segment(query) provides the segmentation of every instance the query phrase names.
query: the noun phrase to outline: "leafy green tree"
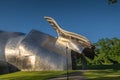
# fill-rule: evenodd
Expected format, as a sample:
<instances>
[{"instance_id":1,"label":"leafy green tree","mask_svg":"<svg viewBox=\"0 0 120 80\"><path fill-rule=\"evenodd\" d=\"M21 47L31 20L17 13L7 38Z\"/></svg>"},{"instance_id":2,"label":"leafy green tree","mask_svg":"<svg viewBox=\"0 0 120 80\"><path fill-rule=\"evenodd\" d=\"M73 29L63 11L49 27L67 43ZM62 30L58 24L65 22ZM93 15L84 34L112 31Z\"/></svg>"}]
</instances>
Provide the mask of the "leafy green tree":
<instances>
[{"instance_id":1,"label":"leafy green tree","mask_svg":"<svg viewBox=\"0 0 120 80\"><path fill-rule=\"evenodd\" d=\"M89 64L113 64L120 63L120 39L116 38L108 39L110 38L106 38L104 39L100 39L97 43L93 44L96 46L96 50L95 51L96 55L97 55L93 61L92 61L88 59L87 59Z\"/></svg>"}]
</instances>

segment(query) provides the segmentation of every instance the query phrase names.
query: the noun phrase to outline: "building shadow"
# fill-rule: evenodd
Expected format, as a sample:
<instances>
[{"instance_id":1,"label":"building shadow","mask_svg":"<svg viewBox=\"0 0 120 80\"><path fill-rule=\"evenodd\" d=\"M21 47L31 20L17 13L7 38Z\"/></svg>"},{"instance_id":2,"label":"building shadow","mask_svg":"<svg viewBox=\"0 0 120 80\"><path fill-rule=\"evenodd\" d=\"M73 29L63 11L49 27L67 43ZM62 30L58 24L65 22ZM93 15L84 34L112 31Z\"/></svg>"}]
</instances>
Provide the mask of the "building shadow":
<instances>
[{"instance_id":1,"label":"building shadow","mask_svg":"<svg viewBox=\"0 0 120 80\"><path fill-rule=\"evenodd\" d=\"M15 66L7 62L0 62L0 75L5 74L16 72L20 71L20 69L19 69Z\"/></svg>"}]
</instances>

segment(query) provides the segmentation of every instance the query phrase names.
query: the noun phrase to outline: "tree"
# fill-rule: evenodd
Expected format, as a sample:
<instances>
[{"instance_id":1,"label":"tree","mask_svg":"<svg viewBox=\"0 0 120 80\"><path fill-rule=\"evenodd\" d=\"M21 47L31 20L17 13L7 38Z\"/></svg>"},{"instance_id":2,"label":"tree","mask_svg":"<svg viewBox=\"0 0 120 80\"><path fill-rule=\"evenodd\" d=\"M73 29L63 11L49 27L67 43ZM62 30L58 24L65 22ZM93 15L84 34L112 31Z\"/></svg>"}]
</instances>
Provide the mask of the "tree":
<instances>
[{"instance_id":1,"label":"tree","mask_svg":"<svg viewBox=\"0 0 120 80\"><path fill-rule=\"evenodd\" d=\"M95 52L97 55L93 61L90 61L89 59L89 63L96 64L108 64L112 63L113 64L120 63L120 39L116 38L108 39L110 38L106 38L104 39L100 39L97 43L93 44L97 47L96 48Z\"/></svg>"},{"instance_id":2,"label":"tree","mask_svg":"<svg viewBox=\"0 0 120 80\"><path fill-rule=\"evenodd\" d=\"M118 2L118 0L108 0L109 5L110 4L113 4Z\"/></svg>"}]
</instances>

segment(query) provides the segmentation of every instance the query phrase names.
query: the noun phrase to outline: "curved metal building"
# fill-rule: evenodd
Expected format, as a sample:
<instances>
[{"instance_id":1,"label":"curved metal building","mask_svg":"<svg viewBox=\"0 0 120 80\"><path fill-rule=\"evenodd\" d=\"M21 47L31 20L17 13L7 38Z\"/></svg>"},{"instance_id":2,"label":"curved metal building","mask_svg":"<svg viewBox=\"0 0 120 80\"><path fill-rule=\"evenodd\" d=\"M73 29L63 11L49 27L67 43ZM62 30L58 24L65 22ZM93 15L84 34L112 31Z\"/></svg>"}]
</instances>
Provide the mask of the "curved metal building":
<instances>
[{"instance_id":1,"label":"curved metal building","mask_svg":"<svg viewBox=\"0 0 120 80\"><path fill-rule=\"evenodd\" d=\"M0 73L7 73L21 70L22 71L35 71L54 70L61 70L72 69L73 62L71 51L84 55L92 59L94 58L94 47L90 42L88 39L83 36L77 34L64 30L57 24L55 20L50 17L45 17L47 21L51 24L58 34L58 37L56 38L49 35L36 30L33 30L29 33L27 35L22 33L16 32L10 32L0 31Z\"/></svg>"},{"instance_id":2,"label":"curved metal building","mask_svg":"<svg viewBox=\"0 0 120 80\"><path fill-rule=\"evenodd\" d=\"M1 39L0 40L0 67L5 68L1 70L2 73L11 72L19 70L28 71L34 71L51 70L65 70L67 68L66 65L66 47L63 45L58 41L57 42L57 38L55 38L47 34L40 32L36 30L32 30L28 35L25 35L21 33L15 33L1 32L0 35ZM69 53L68 57L69 55L69 69L71 69L71 56ZM69 51L68 49L67 51Z\"/></svg>"}]
</instances>

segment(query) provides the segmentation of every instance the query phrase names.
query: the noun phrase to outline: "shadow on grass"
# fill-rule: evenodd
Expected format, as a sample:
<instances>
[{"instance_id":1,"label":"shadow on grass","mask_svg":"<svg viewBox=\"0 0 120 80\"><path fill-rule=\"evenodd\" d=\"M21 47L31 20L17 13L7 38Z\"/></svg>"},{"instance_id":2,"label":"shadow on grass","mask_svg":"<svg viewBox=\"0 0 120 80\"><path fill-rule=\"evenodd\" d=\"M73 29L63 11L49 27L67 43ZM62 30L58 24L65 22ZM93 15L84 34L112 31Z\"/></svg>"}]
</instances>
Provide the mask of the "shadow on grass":
<instances>
[{"instance_id":1,"label":"shadow on grass","mask_svg":"<svg viewBox=\"0 0 120 80\"><path fill-rule=\"evenodd\" d=\"M116 70L120 70L120 64L110 64L112 65L108 64L110 65L87 65L86 69L93 70L102 70L109 69ZM78 66L78 69L82 69L82 66Z\"/></svg>"},{"instance_id":2,"label":"shadow on grass","mask_svg":"<svg viewBox=\"0 0 120 80\"><path fill-rule=\"evenodd\" d=\"M116 77L102 77L91 79L87 79L90 80L120 80L120 76Z\"/></svg>"},{"instance_id":3,"label":"shadow on grass","mask_svg":"<svg viewBox=\"0 0 120 80\"><path fill-rule=\"evenodd\" d=\"M105 69L107 70L87 70L84 72L84 76L88 78L88 80L120 80L120 70L113 70L109 69L111 70L107 69L109 70Z\"/></svg>"}]
</instances>

